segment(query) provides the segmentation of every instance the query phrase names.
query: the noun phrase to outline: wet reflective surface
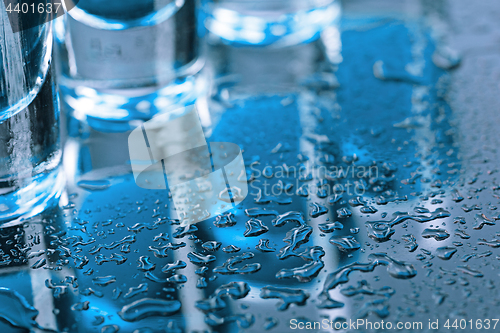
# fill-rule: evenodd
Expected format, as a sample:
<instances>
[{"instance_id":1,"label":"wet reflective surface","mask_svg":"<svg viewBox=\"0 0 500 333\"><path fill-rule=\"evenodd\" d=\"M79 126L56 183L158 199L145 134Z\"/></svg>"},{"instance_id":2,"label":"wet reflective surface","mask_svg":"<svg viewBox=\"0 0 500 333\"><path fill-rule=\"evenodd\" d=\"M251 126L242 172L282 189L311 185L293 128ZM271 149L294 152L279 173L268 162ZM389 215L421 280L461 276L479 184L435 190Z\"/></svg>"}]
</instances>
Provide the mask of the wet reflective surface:
<instances>
[{"instance_id":1,"label":"wet reflective surface","mask_svg":"<svg viewBox=\"0 0 500 333\"><path fill-rule=\"evenodd\" d=\"M487 72L498 73L498 55L477 39L464 37L463 31L447 32L438 23L452 25L458 17L467 21L465 5L447 7L448 22L438 6L426 6L422 17L366 14L353 3L343 19L341 36L342 62L334 66L328 56L328 39L286 50L262 50L261 58L249 57L252 51L214 45L211 53L234 61L225 66L213 62L214 79L212 94L199 114L210 142L234 142L242 148L247 172L240 181L249 181L249 196L235 209L190 226L181 226L167 190L150 190L137 187L127 162L126 135L110 138L99 132L67 144L65 154L69 185L59 207L19 226L4 226L0 232L1 251L0 332L44 331L79 332L287 332L327 319L328 325L359 319L375 322L423 322L422 329L405 329L409 332L453 332L453 321L477 328L477 320L490 319L490 331L498 314L498 253L500 232L497 228L499 196L495 98L493 92L499 86ZM275 63L295 70L270 72ZM363 327L338 331L367 332L378 330ZM247 54L246 67L233 62ZM438 329L429 329L429 321L440 320ZM322 327L307 331L336 331ZM449 318L450 331L444 326Z\"/></svg>"}]
</instances>

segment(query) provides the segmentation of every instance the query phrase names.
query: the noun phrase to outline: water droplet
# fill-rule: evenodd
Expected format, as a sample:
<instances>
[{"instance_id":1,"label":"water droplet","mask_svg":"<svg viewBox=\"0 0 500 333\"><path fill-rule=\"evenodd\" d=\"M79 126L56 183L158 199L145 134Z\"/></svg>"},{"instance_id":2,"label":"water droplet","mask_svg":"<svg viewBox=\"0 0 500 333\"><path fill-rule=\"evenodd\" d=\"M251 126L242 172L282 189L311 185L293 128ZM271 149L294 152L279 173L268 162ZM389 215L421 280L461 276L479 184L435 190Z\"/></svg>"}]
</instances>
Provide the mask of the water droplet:
<instances>
[{"instance_id":1,"label":"water droplet","mask_svg":"<svg viewBox=\"0 0 500 333\"><path fill-rule=\"evenodd\" d=\"M169 300L146 298L144 298L124 306L118 314L124 320L128 322L132 322L146 318L152 316L169 316L177 312L181 307L181 303L176 300Z\"/></svg>"},{"instance_id":2,"label":"water droplet","mask_svg":"<svg viewBox=\"0 0 500 333\"><path fill-rule=\"evenodd\" d=\"M247 237L255 237L267 232L269 230L268 227L263 224L262 221L254 218L251 218L251 219L247 221L245 225L246 227L246 231L244 232L244 236Z\"/></svg>"},{"instance_id":3,"label":"water droplet","mask_svg":"<svg viewBox=\"0 0 500 333\"><path fill-rule=\"evenodd\" d=\"M483 228L483 226L488 225L493 226L497 224L491 219L487 217L483 214L476 214L475 217L475 222L472 229L479 230Z\"/></svg>"},{"instance_id":4,"label":"water droplet","mask_svg":"<svg viewBox=\"0 0 500 333\"><path fill-rule=\"evenodd\" d=\"M463 197L457 189L453 189L451 192L452 198L452 200L458 203L459 202L463 201L464 199Z\"/></svg>"},{"instance_id":5,"label":"water droplet","mask_svg":"<svg viewBox=\"0 0 500 333\"><path fill-rule=\"evenodd\" d=\"M156 265L151 261L150 257L146 256L141 256L138 260L139 265L138 268L140 270L145 272L146 271L150 271L155 269Z\"/></svg>"},{"instance_id":6,"label":"water droplet","mask_svg":"<svg viewBox=\"0 0 500 333\"><path fill-rule=\"evenodd\" d=\"M401 279L408 279L414 277L417 273L415 269L411 264L396 260L390 257L384 253L373 253L368 256L368 259L373 260L376 264L388 265L387 270L390 275L396 278Z\"/></svg>"},{"instance_id":7,"label":"water droplet","mask_svg":"<svg viewBox=\"0 0 500 333\"><path fill-rule=\"evenodd\" d=\"M24 328L31 331L32 327L39 327L35 320L39 312L34 307L30 305L24 297L16 291L4 287L0 287L0 317L14 327Z\"/></svg>"},{"instance_id":8,"label":"water droplet","mask_svg":"<svg viewBox=\"0 0 500 333\"><path fill-rule=\"evenodd\" d=\"M98 316L94 316L95 319L94 320L91 324L94 326L98 326L102 324L105 320L104 316L100 316L100 315Z\"/></svg>"},{"instance_id":9,"label":"water droplet","mask_svg":"<svg viewBox=\"0 0 500 333\"><path fill-rule=\"evenodd\" d=\"M450 47L441 45L436 48L432 56L432 60L434 64L438 67L446 70L450 70L459 66L461 62L461 58L459 54L456 50L451 49Z\"/></svg>"},{"instance_id":10,"label":"water droplet","mask_svg":"<svg viewBox=\"0 0 500 333\"><path fill-rule=\"evenodd\" d=\"M457 249L453 247L440 247L436 249L436 256L441 259L446 260L447 260L451 259L453 255L457 252Z\"/></svg>"},{"instance_id":11,"label":"water droplet","mask_svg":"<svg viewBox=\"0 0 500 333\"><path fill-rule=\"evenodd\" d=\"M477 270L475 270L471 268L467 265L468 266L458 266L458 270L465 274L471 275L471 276L480 278L481 277L485 276L484 275L483 273Z\"/></svg>"},{"instance_id":12,"label":"water droplet","mask_svg":"<svg viewBox=\"0 0 500 333\"><path fill-rule=\"evenodd\" d=\"M427 228L423 230L422 235L423 238L433 238L438 241L441 241L446 239L451 235L444 229L435 229Z\"/></svg>"},{"instance_id":13,"label":"water droplet","mask_svg":"<svg viewBox=\"0 0 500 333\"><path fill-rule=\"evenodd\" d=\"M348 209L345 207L338 209L336 213L337 213L338 218L347 218L351 216L352 214L352 212Z\"/></svg>"},{"instance_id":14,"label":"water droplet","mask_svg":"<svg viewBox=\"0 0 500 333\"><path fill-rule=\"evenodd\" d=\"M352 252L358 250L361 246L353 236L346 236L342 237L334 237L330 238L329 242L337 246L340 251L345 252Z\"/></svg>"},{"instance_id":15,"label":"water droplet","mask_svg":"<svg viewBox=\"0 0 500 333\"><path fill-rule=\"evenodd\" d=\"M377 295L382 296L388 298L395 294L396 291L392 288L387 286L383 287L380 289L374 289L370 286L366 280L358 281L356 288L353 285L341 290L342 294L348 297L352 297L360 294L369 295Z\"/></svg>"},{"instance_id":16,"label":"water droplet","mask_svg":"<svg viewBox=\"0 0 500 333\"><path fill-rule=\"evenodd\" d=\"M161 233L157 235L153 238L153 242L162 241L168 241L168 234L166 233Z\"/></svg>"},{"instance_id":17,"label":"water droplet","mask_svg":"<svg viewBox=\"0 0 500 333\"><path fill-rule=\"evenodd\" d=\"M170 250L176 250L178 249L186 246L186 243L182 242L181 242L177 244L173 243L169 243L163 246L149 246L148 249L153 252L155 257L159 258L163 258L168 256L167 251Z\"/></svg>"},{"instance_id":18,"label":"water droplet","mask_svg":"<svg viewBox=\"0 0 500 333\"><path fill-rule=\"evenodd\" d=\"M334 222L319 224L318 227L322 233L330 233L335 231L336 230L342 230L344 226L340 223L340 222L336 221Z\"/></svg>"},{"instance_id":19,"label":"water droplet","mask_svg":"<svg viewBox=\"0 0 500 333\"><path fill-rule=\"evenodd\" d=\"M80 187L86 190L93 191L101 191L106 189L110 187L111 183L107 180L81 180L76 184Z\"/></svg>"},{"instance_id":20,"label":"water droplet","mask_svg":"<svg viewBox=\"0 0 500 333\"><path fill-rule=\"evenodd\" d=\"M307 197L309 196L308 185L306 184L304 184L297 189L296 194L299 196L303 197Z\"/></svg>"},{"instance_id":21,"label":"water droplet","mask_svg":"<svg viewBox=\"0 0 500 333\"><path fill-rule=\"evenodd\" d=\"M93 278L92 281L95 285L100 286L106 286L116 281L116 277L111 275L107 276L105 276L97 277Z\"/></svg>"},{"instance_id":22,"label":"water droplet","mask_svg":"<svg viewBox=\"0 0 500 333\"><path fill-rule=\"evenodd\" d=\"M89 301L85 301L83 302L79 302L74 304L69 308L73 311L81 311L88 310L89 308Z\"/></svg>"},{"instance_id":23,"label":"water droplet","mask_svg":"<svg viewBox=\"0 0 500 333\"><path fill-rule=\"evenodd\" d=\"M278 324L278 320L276 318L272 317L267 317L265 320L263 327L265 330L269 330L277 326Z\"/></svg>"},{"instance_id":24,"label":"water droplet","mask_svg":"<svg viewBox=\"0 0 500 333\"><path fill-rule=\"evenodd\" d=\"M251 208L245 210L245 214L249 217L269 216L277 216L278 214L278 212L274 210L268 210L261 208Z\"/></svg>"},{"instance_id":25,"label":"water droplet","mask_svg":"<svg viewBox=\"0 0 500 333\"><path fill-rule=\"evenodd\" d=\"M142 293L146 293L148 290L148 284L146 283L142 283L144 284L141 284L136 287L130 287L126 294L122 297L126 299L134 297Z\"/></svg>"},{"instance_id":26,"label":"water droplet","mask_svg":"<svg viewBox=\"0 0 500 333\"><path fill-rule=\"evenodd\" d=\"M314 208L310 212L310 216L314 218L316 218L327 213L328 213L328 209L325 207L317 203L310 203L310 206Z\"/></svg>"},{"instance_id":27,"label":"water droplet","mask_svg":"<svg viewBox=\"0 0 500 333\"><path fill-rule=\"evenodd\" d=\"M214 241L208 241L202 244L202 248L206 250L207 251L212 251L212 252L216 251L220 248L221 244L220 242Z\"/></svg>"},{"instance_id":28,"label":"water droplet","mask_svg":"<svg viewBox=\"0 0 500 333\"><path fill-rule=\"evenodd\" d=\"M284 225L289 222L295 222L299 224L300 225L305 225L306 223L303 214L300 212L291 211L284 214L278 215L272 222L273 226L278 227L280 227Z\"/></svg>"},{"instance_id":29,"label":"water droplet","mask_svg":"<svg viewBox=\"0 0 500 333\"><path fill-rule=\"evenodd\" d=\"M174 261L176 262L166 264L162 269L162 272L167 274L172 273L174 273L176 270L185 268L187 266L185 262L181 260Z\"/></svg>"},{"instance_id":30,"label":"water droplet","mask_svg":"<svg viewBox=\"0 0 500 333\"><path fill-rule=\"evenodd\" d=\"M481 238L481 239L478 240L478 245L485 245L489 246L493 248L497 248L500 247L500 240L496 239L494 239L490 241Z\"/></svg>"},{"instance_id":31,"label":"water droplet","mask_svg":"<svg viewBox=\"0 0 500 333\"><path fill-rule=\"evenodd\" d=\"M257 263L247 264L241 267L235 267L234 265L238 264L246 260L253 258L254 254L250 252L245 252L243 254L229 258L222 266L219 266L213 269L213 272L226 275L231 274L249 274L257 272L261 268L261 264Z\"/></svg>"},{"instance_id":32,"label":"water droplet","mask_svg":"<svg viewBox=\"0 0 500 333\"><path fill-rule=\"evenodd\" d=\"M306 301L309 297L309 294L300 289L295 289L279 287L268 286L261 288L260 297L264 299L277 298L281 300L277 305L278 311L283 311L287 309L291 304L295 304L301 306L305 305Z\"/></svg>"},{"instance_id":33,"label":"water droplet","mask_svg":"<svg viewBox=\"0 0 500 333\"><path fill-rule=\"evenodd\" d=\"M374 222L366 222L367 232L369 237L378 242L384 242L390 239L391 237L395 232L396 231L392 228L391 228L389 223L381 221L380 222L376 221Z\"/></svg>"},{"instance_id":34,"label":"water droplet","mask_svg":"<svg viewBox=\"0 0 500 333\"><path fill-rule=\"evenodd\" d=\"M30 268L34 269L38 269L41 268L46 265L46 259L44 258L40 258L42 259L37 260L35 263L30 266Z\"/></svg>"},{"instance_id":35,"label":"water droplet","mask_svg":"<svg viewBox=\"0 0 500 333\"><path fill-rule=\"evenodd\" d=\"M119 331L120 327L117 325L106 325L101 328L101 333L115 333Z\"/></svg>"},{"instance_id":36,"label":"water droplet","mask_svg":"<svg viewBox=\"0 0 500 333\"><path fill-rule=\"evenodd\" d=\"M405 249L406 247L409 251L410 252L414 252L418 247L418 245L415 238L412 234L405 234L407 235L403 235L402 238L405 242Z\"/></svg>"},{"instance_id":37,"label":"water droplet","mask_svg":"<svg viewBox=\"0 0 500 333\"><path fill-rule=\"evenodd\" d=\"M187 282L187 277L181 274L176 274L168 278L167 279L168 282L173 283L181 284Z\"/></svg>"},{"instance_id":38,"label":"water droplet","mask_svg":"<svg viewBox=\"0 0 500 333\"><path fill-rule=\"evenodd\" d=\"M189 252L187 256L191 263L198 265L205 265L216 260L216 257L213 255L206 255L206 256L202 254L194 252Z\"/></svg>"},{"instance_id":39,"label":"water droplet","mask_svg":"<svg viewBox=\"0 0 500 333\"><path fill-rule=\"evenodd\" d=\"M237 222L236 221L233 213L229 212L230 213L225 213L227 214L217 216L214 222L213 222L215 226L221 228L230 227L234 226Z\"/></svg>"},{"instance_id":40,"label":"water droplet","mask_svg":"<svg viewBox=\"0 0 500 333\"><path fill-rule=\"evenodd\" d=\"M127 258L126 257L122 255L117 253L113 253L110 257L105 257L104 255L100 254L98 254L95 258L96 263L99 265L101 265L106 262L112 262L112 261L116 262L117 265L120 265L126 262Z\"/></svg>"},{"instance_id":41,"label":"water droplet","mask_svg":"<svg viewBox=\"0 0 500 333\"><path fill-rule=\"evenodd\" d=\"M282 269L276 274L276 278L280 279L285 278L295 278L301 282L309 282L318 275L321 270L324 266L324 263L321 259L325 254L324 250L319 246L314 246L304 249L301 253L294 252L294 255L298 256L307 261L307 263L302 266L290 269Z\"/></svg>"},{"instance_id":42,"label":"water droplet","mask_svg":"<svg viewBox=\"0 0 500 333\"><path fill-rule=\"evenodd\" d=\"M222 250L223 252L228 253L235 253L240 251L242 249L238 247L233 245L229 245L225 247Z\"/></svg>"},{"instance_id":43,"label":"water droplet","mask_svg":"<svg viewBox=\"0 0 500 333\"><path fill-rule=\"evenodd\" d=\"M387 317L390 313L389 312L389 307L386 303L386 299L378 299L378 300L366 302L360 309L357 314L356 317L361 318L365 318L369 316L370 314L374 314L378 317L382 319Z\"/></svg>"},{"instance_id":44,"label":"water droplet","mask_svg":"<svg viewBox=\"0 0 500 333\"><path fill-rule=\"evenodd\" d=\"M201 289L206 288L208 285L206 281L206 278L204 277L199 277L197 281L196 288Z\"/></svg>"},{"instance_id":45,"label":"water droplet","mask_svg":"<svg viewBox=\"0 0 500 333\"><path fill-rule=\"evenodd\" d=\"M305 225L301 225L298 227L294 228L288 232L287 231L286 237L282 240L289 245L287 245L281 249L278 255L278 259L284 259L290 256L299 256L295 251L303 244L307 243L311 234L313 230L311 226Z\"/></svg>"},{"instance_id":46,"label":"water droplet","mask_svg":"<svg viewBox=\"0 0 500 333\"><path fill-rule=\"evenodd\" d=\"M230 283L222 285L216 289L212 295L206 300L200 300L196 301L195 306L202 311L206 313L217 311L224 309L227 305L223 298L227 297L231 297L233 299L241 299L247 296L250 291L249 285L245 282L230 282Z\"/></svg>"},{"instance_id":47,"label":"water droplet","mask_svg":"<svg viewBox=\"0 0 500 333\"><path fill-rule=\"evenodd\" d=\"M360 212L366 214L373 214L377 212L378 210L372 206L363 206L362 208L361 206Z\"/></svg>"},{"instance_id":48,"label":"water droplet","mask_svg":"<svg viewBox=\"0 0 500 333\"><path fill-rule=\"evenodd\" d=\"M345 283L349 282L349 276L353 271L357 271L368 272L373 271L377 264L375 263L360 263L356 262L339 268L334 272L329 274L326 279L323 286L322 290L318 297L319 302L317 306L322 309L330 309L343 307L344 303L335 300L330 297L329 291L334 289L338 286Z\"/></svg>"},{"instance_id":49,"label":"water droplet","mask_svg":"<svg viewBox=\"0 0 500 333\"><path fill-rule=\"evenodd\" d=\"M260 251L263 252L273 252L277 250L275 249L270 247L269 244L269 239L260 239L258 244L255 248Z\"/></svg>"},{"instance_id":50,"label":"water droplet","mask_svg":"<svg viewBox=\"0 0 500 333\"><path fill-rule=\"evenodd\" d=\"M466 230L458 229L459 228L455 229L455 235L456 235L463 239L469 239L471 236L467 233L464 231Z\"/></svg>"},{"instance_id":51,"label":"water droplet","mask_svg":"<svg viewBox=\"0 0 500 333\"><path fill-rule=\"evenodd\" d=\"M182 238L188 235L195 233L198 229L195 225L191 224L191 225L183 227L178 227L172 236L175 238Z\"/></svg>"}]
</instances>

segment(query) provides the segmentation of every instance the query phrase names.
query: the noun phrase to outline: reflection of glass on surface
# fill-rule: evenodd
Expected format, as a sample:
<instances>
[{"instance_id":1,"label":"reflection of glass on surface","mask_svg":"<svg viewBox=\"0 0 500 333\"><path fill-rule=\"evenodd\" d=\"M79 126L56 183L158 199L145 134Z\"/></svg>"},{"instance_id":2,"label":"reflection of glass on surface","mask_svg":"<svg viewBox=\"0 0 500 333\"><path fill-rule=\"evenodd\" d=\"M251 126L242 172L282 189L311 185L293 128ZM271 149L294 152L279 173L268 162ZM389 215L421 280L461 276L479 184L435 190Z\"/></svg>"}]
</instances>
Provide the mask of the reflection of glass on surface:
<instances>
[{"instance_id":1,"label":"reflection of glass on surface","mask_svg":"<svg viewBox=\"0 0 500 333\"><path fill-rule=\"evenodd\" d=\"M318 120L309 114L302 93L310 86L323 86L333 89L337 86L336 78L325 50L322 39L293 41L292 46L276 42L268 47L242 42L227 43L224 39L209 38L207 65L210 72L212 93L206 104L200 103L200 114L210 114L212 126L210 140L235 142L243 148L249 185L247 198L229 215L219 216L215 221L211 220L197 224L198 236L204 240L221 242L223 248L230 244L241 250L234 253L215 253L214 274L218 278L205 289L207 297L217 293L217 287L224 286L232 281L239 281L250 289L248 296L242 299L240 304L229 302L224 310L212 313L206 312L205 320L219 332L234 332L243 326L247 332L261 332L268 320L280 322L275 330L282 332L289 331L287 318L293 313L312 319L325 314L314 307L292 308L287 312L278 312L274 300L264 300L266 293L272 293L272 288L289 288L303 292L313 298L318 293L316 280L325 276L324 270L332 271L347 258L330 250L329 237L319 236L316 224L335 219L335 208L328 205L329 212L311 221L312 208L309 199L296 194L300 186L307 183L296 174L281 176L271 173L264 175L263 167L279 167L283 165L297 167L300 163L297 158L299 154L315 160L317 154L313 148L304 146L311 139L303 135L305 130L318 124ZM284 186L294 185L287 195L272 193L272 187L279 186L278 181ZM232 257L235 263L229 268L225 267ZM320 180L314 178L309 181L314 184ZM278 225L279 214L284 223ZM334 24L330 26L338 32L338 27ZM326 253L328 260L320 259ZM226 2L213 2L214 6ZM259 213L252 215L252 211L263 211ZM346 306L341 312L349 312ZM353 254L356 259L360 252ZM207 26L212 23L209 18Z\"/></svg>"},{"instance_id":2,"label":"reflection of glass on surface","mask_svg":"<svg viewBox=\"0 0 500 333\"><path fill-rule=\"evenodd\" d=\"M72 111L72 115L79 120L88 120L93 127L108 131L129 129L135 120L145 120L173 105L184 105L192 103L195 98L195 80L192 75L198 72L202 64L198 52L194 5L194 0L176 1L169 0L131 1L106 1L83 0L62 19L56 23L56 40L59 59L59 71L63 101ZM103 124L97 120L108 120Z\"/></svg>"},{"instance_id":3,"label":"reflection of glass on surface","mask_svg":"<svg viewBox=\"0 0 500 333\"><path fill-rule=\"evenodd\" d=\"M0 7L0 80L0 221L16 218L27 213L36 214L51 204L60 193L62 185L62 175L58 171L60 158L59 141L59 111L50 64L52 53L52 25L49 23L13 34L3 2Z\"/></svg>"},{"instance_id":4,"label":"reflection of glass on surface","mask_svg":"<svg viewBox=\"0 0 500 333\"><path fill-rule=\"evenodd\" d=\"M322 31L338 19L340 15L340 6L338 0L260 0L256 1L234 0L215 0L204 2L204 9L207 16L206 27L212 34L219 37L226 43L278 47L289 46L307 42L317 39Z\"/></svg>"},{"instance_id":5,"label":"reflection of glass on surface","mask_svg":"<svg viewBox=\"0 0 500 333\"><path fill-rule=\"evenodd\" d=\"M56 209L46 211L40 215L28 220L24 224L11 225L5 224L0 227L0 252L1 256L0 265L0 309L2 316L0 323L0 331L6 333L29 332L39 332L47 330L57 330L56 317L57 312L55 296L59 297L54 289L47 288L53 283L57 284L60 280L64 280L64 275L74 275L68 270L61 271L54 269L55 265L54 244L49 244L55 238L50 236L51 232L59 226L60 218L51 218L60 212ZM61 312L67 321L71 321L72 315L65 307L61 307ZM71 293L67 293L62 298L67 302L71 302ZM51 219L52 224L51 228L47 227L46 221Z\"/></svg>"}]
</instances>

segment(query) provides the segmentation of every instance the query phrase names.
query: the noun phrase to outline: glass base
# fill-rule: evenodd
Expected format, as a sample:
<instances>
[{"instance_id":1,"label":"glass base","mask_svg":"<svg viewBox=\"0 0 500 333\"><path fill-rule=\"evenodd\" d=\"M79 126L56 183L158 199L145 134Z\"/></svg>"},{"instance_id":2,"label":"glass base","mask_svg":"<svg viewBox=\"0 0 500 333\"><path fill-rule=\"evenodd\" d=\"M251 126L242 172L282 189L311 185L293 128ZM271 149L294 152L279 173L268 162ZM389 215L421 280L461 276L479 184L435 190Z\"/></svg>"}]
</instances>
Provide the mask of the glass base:
<instances>
[{"instance_id":1,"label":"glass base","mask_svg":"<svg viewBox=\"0 0 500 333\"><path fill-rule=\"evenodd\" d=\"M165 112L194 103L200 91L199 80L192 76L179 79L160 89L156 90L148 88L104 90L99 90L84 86L61 86L61 99L69 117L68 128L69 135L72 136L78 126L76 123L84 122L94 129L103 132L122 132L135 128L159 113Z\"/></svg>"},{"instance_id":2,"label":"glass base","mask_svg":"<svg viewBox=\"0 0 500 333\"><path fill-rule=\"evenodd\" d=\"M49 173L42 173L32 178L31 183L14 191L0 195L0 223L5 224L19 223L27 218L32 217L56 205L65 185L65 177L60 166Z\"/></svg>"},{"instance_id":3,"label":"glass base","mask_svg":"<svg viewBox=\"0 0 500 333\"><path fill-rule=\"evenodd\" d=\"M339 1L331 0L322 6L290 12L285 9L279 10L245 11L245 6L241 4L242 8L224 3L216 4L209 3L205 5L206 18L205 25L211 34L211 38L218 37L225 43L243 46L283 47L306 43L316 40L324 29L338 21L341 13ZM259 6L252 3L252 7Z\"/></svg>"}]
</instances>

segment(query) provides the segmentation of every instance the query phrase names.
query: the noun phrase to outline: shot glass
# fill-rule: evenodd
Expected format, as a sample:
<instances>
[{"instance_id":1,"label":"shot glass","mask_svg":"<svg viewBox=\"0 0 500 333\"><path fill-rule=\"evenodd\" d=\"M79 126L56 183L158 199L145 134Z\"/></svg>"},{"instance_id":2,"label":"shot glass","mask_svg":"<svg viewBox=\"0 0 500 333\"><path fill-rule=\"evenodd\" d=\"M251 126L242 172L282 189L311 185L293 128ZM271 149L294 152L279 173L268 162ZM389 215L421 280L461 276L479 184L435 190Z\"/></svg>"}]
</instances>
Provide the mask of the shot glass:
<instances>
[{"instance_id":1,"label":"shot glass","mask_svg":"<svg viewBox=\"0 0 500 333\"><path fill-rule=\"evenodd\" d=\"M70 117L87 123L95 129L108 132L126 131L168 109L188 105L194 102L198 85L194 75L201 69L203 61L199 54L195 12L195 0L148 0L144 1L120 0L104 1L90 0L80 0L77 5L56 23L56 38L60 89L64 107L68 109Z\"/></svg>"},{"instance_id":2,"label":"shot glass","mask_svg":"<svg viewBox=\"0 0 500 333\"><path fill-rule=\"evenodd\" d=\"M12 27L23 22L10 22L3 0L0 4L0 153L0 223L24 216L35 215L54 203L61 193L64 182L63 174L59 172L61 153L59 142L59 105L52 73L52 22L41 24L28 29L14 32ZM18 15L12 19L24 20L23 15Z\"/></svg>"}]
</instances>

